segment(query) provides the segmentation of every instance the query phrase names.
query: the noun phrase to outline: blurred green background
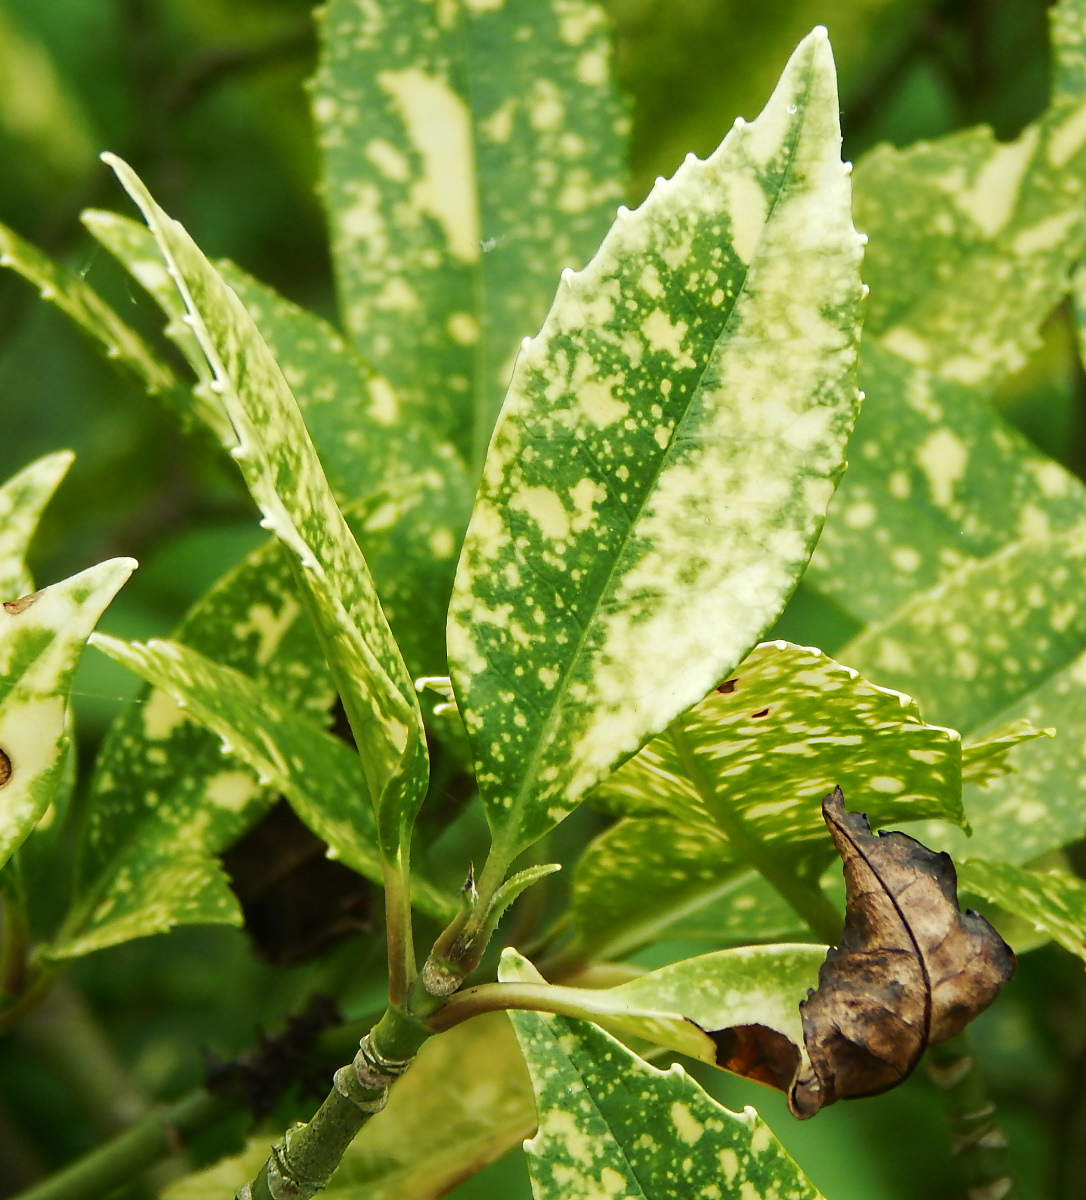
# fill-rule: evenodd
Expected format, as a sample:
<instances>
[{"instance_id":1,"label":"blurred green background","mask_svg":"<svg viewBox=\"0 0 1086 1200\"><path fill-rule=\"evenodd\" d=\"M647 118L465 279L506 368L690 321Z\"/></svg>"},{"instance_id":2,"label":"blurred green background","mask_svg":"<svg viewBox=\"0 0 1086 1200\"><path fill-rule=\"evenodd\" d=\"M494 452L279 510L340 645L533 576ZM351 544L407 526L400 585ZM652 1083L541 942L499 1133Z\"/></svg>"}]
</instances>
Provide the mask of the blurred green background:
<instances>
[{"instance_id":1,"label":"blurred green background","mask_svg":"<svg viewBox=\"0 0 1086 1200\"><path fill-rule=\"evenodd\" d=\"M158 322L145 301L82 230L77 217L85 206L124 207L118 189L95 155L107 147L125 156L210 255L230 257L301 304L333 316L332 282L304 84L313 70L316 47L308 0L0 0L0 219L80 272L137 326L151 332ZM617 67L635 113L629 202L637 203L658 174L670 174L688 151L711 151L737 115L757 115L795 42L817 22L828 26L840 69L846 156L855 159L880 140L902 145L983 121L1009 139L1045 106L1048 79L1046 5L1038 0L785 0L609 0L617 31ZM32 564L40 583L59 579L112 554L132 554L142 566L106 616L103 628L127 636L165 635L202 590L262 539L246 496L210 452L182 438L142 393L111 372L70 326L19 280L0 275L0 408L5 477L45 452L71 447L79 457L42 524ZM378 1003L356 940L317 965L276 969L255 961L240 931L190 929L95 955L72 974L142 1089L157 1098L173 1096L202 1077L201 1048L235 1054L315 989L335 990L353 1016ZM1052 946L1026 955L1003 1000L977 1023L977 1034L1027 1200L1086 1196L1086 981L1078 961ZM731 1106L754 1102L830 1200L946 1200L963 1195L933 1089L919 1075L890 1096L831 1109L809 1124L793 1122L778 1096L719 1074L705 1083ZM0 1197L14 1193L93 1144L103 1131L102 1115L80 1101L27 1035L0 1041ZM1044 347L997 397L1004 414L1044 450L1081 475L1086 469L1083 375L1066 314L1056 313L1047 326ZM135 680L90 653L75 688L81 762L89 762L110 718L136 692ZM458 1189L457 1197L529 1196L522 1160L515 1154ZM803 631L832 653L846 632L816 612L804 612ZM236 1123L195 1147L204 1161L233 1148L243 1128Z\"/></svg>"}]
</instances>

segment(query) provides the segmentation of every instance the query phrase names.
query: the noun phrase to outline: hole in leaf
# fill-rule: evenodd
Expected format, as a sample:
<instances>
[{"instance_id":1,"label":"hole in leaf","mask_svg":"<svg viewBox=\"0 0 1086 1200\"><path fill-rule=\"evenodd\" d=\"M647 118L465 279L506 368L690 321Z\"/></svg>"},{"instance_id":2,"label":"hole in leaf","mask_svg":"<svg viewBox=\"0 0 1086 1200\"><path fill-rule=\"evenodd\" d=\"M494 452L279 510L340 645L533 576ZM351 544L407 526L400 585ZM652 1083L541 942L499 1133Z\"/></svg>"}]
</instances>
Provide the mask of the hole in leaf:
<instances>
[{"instance_id":1,"label":"hole in leaf","mask_svg":"<svg viewBox=\"0 0 1086 1200\"><path fill-rule=\"evenodd\" d=\"M5 786L10 780L13 772L11 761L7 754L2 750L0 750L0 787Z\"/></svg>"},{"instance_id":2,"label":"hole in leaf","mask_svg":"<svg viewBox=\"0 0 1086 1200\"><path fill-rule=\"evenodd\" d=\"M766 707L759 711L751 714L751 719L756 719L761 718L767 716L770 710Z\"/></svg>"},{"instance_id":3,"label":"hole in leaf","mask_svg":"<svg viewBox=\"0 0 1086 1200\"><path fill-rule=\"evenodd\" d=\"M716 692L723 694L730 694L734 692L738 681L736 678L732 678L725 681L716 688Z\"/></svg>"}]
</instances>

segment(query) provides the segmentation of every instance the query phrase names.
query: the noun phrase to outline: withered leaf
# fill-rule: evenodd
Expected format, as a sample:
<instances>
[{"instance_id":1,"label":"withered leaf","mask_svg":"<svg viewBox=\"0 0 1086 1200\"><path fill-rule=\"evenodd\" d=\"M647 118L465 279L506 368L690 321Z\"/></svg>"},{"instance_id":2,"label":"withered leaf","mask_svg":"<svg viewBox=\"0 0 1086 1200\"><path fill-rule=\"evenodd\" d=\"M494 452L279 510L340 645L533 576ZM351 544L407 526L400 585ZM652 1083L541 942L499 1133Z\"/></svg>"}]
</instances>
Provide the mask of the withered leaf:
<instances>
[{"instance_id":1,"label":"withered leaf","mask_svg":"<svg viewBox=\"0 0 1086 1200\"><path fill-rule=\"evenodd\" d=\"M822 801L823 815L844 865L847 899L845 928L839 947L830 949L819 972L818 986L801 1005L805 1052L787 1094L792 1114L805 1119L837 1100L878 1094L902 1082L914 1068L928 1045L953 1037L990 1004L1016 969L1013 952L983 917L958 909L955 871L949 855L932 851L900 832L872 834L865 814L845 812L843 791L838 787Z\"/></svg>"}]
</instances>

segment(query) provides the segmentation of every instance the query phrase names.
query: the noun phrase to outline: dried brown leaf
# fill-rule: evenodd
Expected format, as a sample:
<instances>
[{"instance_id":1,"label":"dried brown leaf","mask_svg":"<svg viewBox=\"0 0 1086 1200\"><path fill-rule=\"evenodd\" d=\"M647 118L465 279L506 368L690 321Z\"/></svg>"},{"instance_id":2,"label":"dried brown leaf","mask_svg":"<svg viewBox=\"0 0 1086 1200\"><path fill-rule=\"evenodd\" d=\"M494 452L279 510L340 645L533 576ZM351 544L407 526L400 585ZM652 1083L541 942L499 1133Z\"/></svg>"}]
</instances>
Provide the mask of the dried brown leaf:
<instances>
[{"instance_id":1,"label":"dried brown leaf","mask_svg":"<svg viewBox=\"0 0 1086 1200\"><path fill-rule=\"evenodd\" d=\"M865 814L846 812L840 787L823 799L823 815L843 862L847 893L846 923L839 947L830 949L819 972L819 985L801 1005L806 1052L789 1089L789 1107L795 1116L806 1119L836 1100L878 1094L902 1082L914 1068L928 1045L956 1035L992 1001L1014 972L1014 953L983 917L958 909L955 871L949 855L932 851L900 832L872 834Z\"/></svg>"}]
</instances>

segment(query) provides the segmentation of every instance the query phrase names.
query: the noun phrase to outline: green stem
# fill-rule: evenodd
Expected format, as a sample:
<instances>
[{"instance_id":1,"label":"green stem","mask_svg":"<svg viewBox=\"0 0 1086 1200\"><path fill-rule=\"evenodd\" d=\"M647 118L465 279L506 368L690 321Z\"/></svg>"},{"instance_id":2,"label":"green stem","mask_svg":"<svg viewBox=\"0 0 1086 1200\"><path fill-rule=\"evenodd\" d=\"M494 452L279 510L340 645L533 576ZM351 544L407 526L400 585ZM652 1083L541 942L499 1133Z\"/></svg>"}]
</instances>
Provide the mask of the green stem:
<instances>
[{"instance_id":1,"label":"green stem","mask_svg":"<svg viewBox=\"0 0 1086 1200\"><path fill-rule=\"evenodd\" d=\"M970 1034L966 1030L952 1039L929 1048L925 1061L929 1076L942 1094L952 1137L952 1152L962 1165L966 1176L969 1200L1012 1200L1017 1191L1005 1157L1006 1140L998 1126L995 1106L988 1095L983 1078L976 1065Z\"/></svg>"},{"instance_id":2,"label":"green stem","mask_svg":"<svg viewBox=\"0 0 1086 1200\"><path fill-rule=\"evenodd\" d=\"M153 1165L178 1153L191 1137L237 1111L243 1104L237 1098L199 1089L163 1110L146 1116L113 1139L38 1185L19 1195L15 1200L96 1200L137 1177Z\"/></svg>"},{"instance_id":3,"label":"green stem","mask_svg":"<svg viewBox=\"0 0 1086 1200\"><path fill-rule=\"evenodd\" d=\"M253 1181L239 1189L236 1200L308 1200L327 1185L351 1142L370 1118L384 1108L391 1084L408 1069L421 1045L431 1033L417 1018L390 1005L381 1020L362 1040L355 1061L335 1072L334 1085L311 1121L288 1130L283 1141L277 1144ZM409 1005L424 1017L443 1001L426 996L419 977L411 986Z\"/></svg>"},{"instance_id":4,"label":"green stem","mask_svg":"<svg viewBox=\"0 0 1086 1200\"><path fill-rule=\"evenodd\" d=\"M712 784L705 776L680 719L671 726L669 731L678 754L689 777L695 786L706 808L737 853L759 872L807 924L816 937L830 945L837 945L843 929L843 917L816 884L807 883L781 863L751 831L725 800L721 800Z\"/></svg>"}]
</instances>

